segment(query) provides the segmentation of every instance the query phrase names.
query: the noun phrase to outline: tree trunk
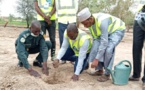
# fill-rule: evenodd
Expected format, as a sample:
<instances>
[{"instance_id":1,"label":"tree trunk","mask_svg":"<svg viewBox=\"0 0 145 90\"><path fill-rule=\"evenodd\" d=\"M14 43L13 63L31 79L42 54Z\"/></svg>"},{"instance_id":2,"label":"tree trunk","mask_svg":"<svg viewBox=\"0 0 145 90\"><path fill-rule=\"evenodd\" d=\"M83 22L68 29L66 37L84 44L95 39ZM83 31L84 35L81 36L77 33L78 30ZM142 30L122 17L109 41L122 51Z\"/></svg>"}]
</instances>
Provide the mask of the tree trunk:
<instances>
[{"instance_id":1,"label":"tree trunk","mask_svg":"<svg viewBox=\"0 0 145 90\"><path fill-rule=\"evenodd\" d=\"M27 14L26 16L27 28L29 28L29 18Z\"/></svg>"}]
</instances>

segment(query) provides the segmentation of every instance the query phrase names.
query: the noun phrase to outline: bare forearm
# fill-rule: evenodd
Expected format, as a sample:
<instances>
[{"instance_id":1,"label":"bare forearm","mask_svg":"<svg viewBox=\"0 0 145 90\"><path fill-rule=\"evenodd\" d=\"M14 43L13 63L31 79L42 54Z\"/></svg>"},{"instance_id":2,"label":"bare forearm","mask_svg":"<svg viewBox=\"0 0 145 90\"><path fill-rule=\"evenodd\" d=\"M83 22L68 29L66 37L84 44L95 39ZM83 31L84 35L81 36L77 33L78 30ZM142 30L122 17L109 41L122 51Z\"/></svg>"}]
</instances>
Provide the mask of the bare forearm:
<instances>
[{"instance_id":1,"label":"bare forearm","mask_svg":"<svg viewBox=\"0 0 145 90\"><path fill-rule=\"evenodd\" d=\"M38 5L38 2L36 2L34 3L36 12L43 17L47 17L46 16L40 9Z\"/></svg>"},{"instance_id":2,"label":"bare forearm","mask_svg":"<svg viewBox=\"0 0 145 90\"><path fill-rule=\"evenodd\" d=\"M56 12L56 8L54 7L50 13L51 16Z\"/></svg>"},{"instance_id":3,"label":"bare forearm","mask_svg":"<svg viewBox=\"0 0 145 90\"><path fill-rule=\"evenodd\" d=\"M41 66L45 69L47 69L47 60L43 62L43 66Z\"/></svg>"},{"instance_id":4,"label":"bare forearm","mask_svg":"<svg viewBox=\"0 0 145 90\"><path fill-rule=\"evenodd\" d=\"M56 11L55 0L54 1L53 8L50 13L51 17Z\"/></svg>"}]
</instances>

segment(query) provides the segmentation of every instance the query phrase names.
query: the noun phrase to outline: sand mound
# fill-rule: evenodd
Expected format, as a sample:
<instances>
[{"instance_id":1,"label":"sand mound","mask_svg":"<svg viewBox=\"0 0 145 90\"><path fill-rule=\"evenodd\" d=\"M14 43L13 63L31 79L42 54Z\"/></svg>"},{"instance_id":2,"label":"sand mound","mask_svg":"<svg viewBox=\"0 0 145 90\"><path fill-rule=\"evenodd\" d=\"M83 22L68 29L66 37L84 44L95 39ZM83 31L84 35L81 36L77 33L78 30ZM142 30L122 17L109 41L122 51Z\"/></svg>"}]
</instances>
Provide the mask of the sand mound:
<instances>
[{"instance_id":1,"label":"sand mound","mask_svg":"<svg viewBox=\"0 0 145 90\"><path fill-rule=\"evenodd\" d=\"M57 72L54 73L48 77L47 78L43 78L44 81L49 84L60 84L65 83L65 76L63 75L64 73L63 72L59 73L55 73Z\"/></svg>"}]
</instances>

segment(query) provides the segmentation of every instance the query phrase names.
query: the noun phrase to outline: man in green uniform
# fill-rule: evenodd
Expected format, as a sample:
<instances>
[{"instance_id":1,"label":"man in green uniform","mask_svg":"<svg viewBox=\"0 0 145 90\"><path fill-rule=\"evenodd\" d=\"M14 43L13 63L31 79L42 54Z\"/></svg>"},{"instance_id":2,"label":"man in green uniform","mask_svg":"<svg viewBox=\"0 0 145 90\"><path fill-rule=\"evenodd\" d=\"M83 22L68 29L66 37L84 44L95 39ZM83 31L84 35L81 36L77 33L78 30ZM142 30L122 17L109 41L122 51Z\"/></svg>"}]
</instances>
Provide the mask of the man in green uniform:
<instances>
[{"instance_id":1,"label":"man in green uniform","mask_svg":"<svg viewBox=\"0 0 145 90\"><path fill-rule=\"evenodd\" d=\"M27 59L29 54L32 54L40 52L36 58L36 61L33 62L33 65L36 66L42 67L42 72L47 75L48 75L47 61L48 57L48 51L51 47L51 43L49 41L45 41L45 40L43 36L43 32L41 30L41 25L38 20L37 22L36 19L34 22L33 20L29 29L25 30L21 33L17 39L15 44L16 48L16 51L19 61L18 65L21 67L23 66L27 69L30 74L31 75L36 77L40 77L40 75L37 71L33 70L31 66L30 66L28 61ZM41 64L42 62L42 66Z\"/></svg>"}]
</instances>

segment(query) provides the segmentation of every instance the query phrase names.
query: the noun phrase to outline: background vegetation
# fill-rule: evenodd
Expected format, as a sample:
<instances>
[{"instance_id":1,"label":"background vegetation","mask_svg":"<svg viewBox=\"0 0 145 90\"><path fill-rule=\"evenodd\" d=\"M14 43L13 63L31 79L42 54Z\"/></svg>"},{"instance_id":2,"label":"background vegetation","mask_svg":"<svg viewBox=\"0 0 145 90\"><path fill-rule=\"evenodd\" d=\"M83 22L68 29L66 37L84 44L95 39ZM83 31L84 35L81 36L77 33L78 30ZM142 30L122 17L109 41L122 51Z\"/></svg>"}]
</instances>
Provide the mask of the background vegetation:
<instances>
[{"instance_id":1,"label":"background vegetation","mask_svg":"<svg viewBox=\"0 0 145 90\"><path fill-rule=\"evenodd\" d=\"M84 8L87 7L91 10L92 13L97 13L99 12L108 13L117 17L121 19L125 22L128 27L132 26L133 24L134 15L129 9L129 7L133 4L132 0L81 0L81 3L79 5L79 11ZM9 22L8 25L16 25L20 26L29 27L31 21L35 19L36 19L36 12L34 8L33 0L18 0L17 3L17 9L16 7L17 12L22 16L20 17L16 17L18 18L14 17L11 13L8 18L0 18L0 24L4 24L7 20Z\"/></svg>"},{"instance_id":2,"label":"background vegetation","mask_svg":"<svg viewBox=\"0 0 145 90\"><path fill-rule=\"evenodd\" d=\"M79 11L84 8L87 7L89 8L92 13L96 13L100 12L104 13L108 13L117 17L121 19L125 22L128 27L133 25L134 14L129 10L129 7L133 4L133 0L82 0L82 1L79 7Z\"/></svg>"}]
</instances>

